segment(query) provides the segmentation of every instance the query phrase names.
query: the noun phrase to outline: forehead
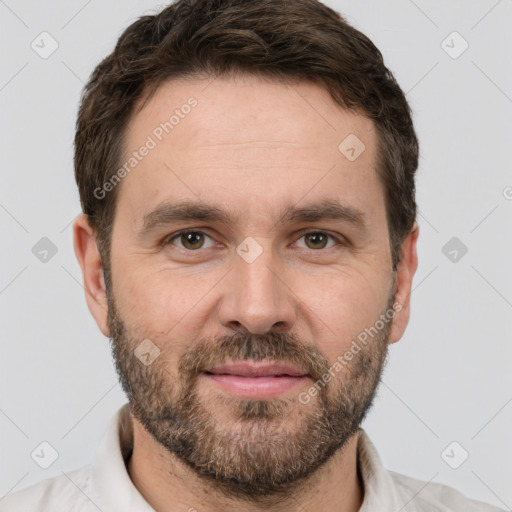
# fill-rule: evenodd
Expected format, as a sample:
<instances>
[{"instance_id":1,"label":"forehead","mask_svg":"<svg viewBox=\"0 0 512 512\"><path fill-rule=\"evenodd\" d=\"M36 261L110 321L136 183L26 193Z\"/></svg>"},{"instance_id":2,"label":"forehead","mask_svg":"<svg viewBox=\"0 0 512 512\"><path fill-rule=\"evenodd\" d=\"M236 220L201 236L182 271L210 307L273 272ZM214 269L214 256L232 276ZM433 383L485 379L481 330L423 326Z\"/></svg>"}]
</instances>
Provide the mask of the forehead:
<instances>
[{"instance_id":1,"label":"forehead","mask_svg":"<svg viewBox=\"0 0 512 512\"><path fill-rule=\"evenodd\" d=\"M142 110L133 115L127 130L127 142L136 143L139 137L158 131L159 125L171 120L172 128L162 134L164 144L184 145L188 147L195 147L219 144L232 144L252 142L251 135L264 136L265 142L294 142L304 147L319 142L312 137L322 136L324 146L337 146L340 138L348 129L352 129L372 143L375 136L373 122L361 114L344 109L333 101L327 90L317 84L306 82L285 83L281 81L253 75L241 75L231 78L180 79L164 81ZM191 108L186 107L190 103L198 104Z\"/></svg>"},{"instance_id":2,"label":"forehead","mask_svg":"<svg viewBox=\"0 0 512 512\"><path fill-rule=\"evenodd\" d=\"M241 76L229 79L173 80L163 83L144 108L133 116L127 128L122 166L132 160L133 166L125 166L129 171L122 181L118 202L130 204L133 213L141 220L151 208L171 199L215 200L216 204L229 203L233 210L250 208L257 215L274 214L283 209L283 204L292 204L305 197L309 199L338 200L376 216L383 205L383 193L375 170L377 138L373 122L362 115L342 109L321 86L305 82L287 84L253 76Z\"/></svg>"}]
</instances>

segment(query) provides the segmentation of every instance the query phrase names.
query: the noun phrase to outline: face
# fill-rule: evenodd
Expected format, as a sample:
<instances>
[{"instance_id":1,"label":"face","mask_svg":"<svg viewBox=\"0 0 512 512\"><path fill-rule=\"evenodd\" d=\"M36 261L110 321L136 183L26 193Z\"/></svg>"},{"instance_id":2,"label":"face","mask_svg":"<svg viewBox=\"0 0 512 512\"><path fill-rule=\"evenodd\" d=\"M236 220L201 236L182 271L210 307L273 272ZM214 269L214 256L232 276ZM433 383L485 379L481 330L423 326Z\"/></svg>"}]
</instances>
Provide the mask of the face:
<instances>
[{"instance_id":1,"label":"face","mask_svg":"<svg viewBox=\"0 0 512 512\"><path fill-rule=\"evenodd\" d=\"M339 108L321 87L303 82L292 86L247 76L238 78L164 83L146 106L132 118L127 132L125 160L128 170L119 185L111 251L111 289L107 291L108 318L102 309L89 304L103 332L111 337L117 370L134 415L165 451L182 460L199 475L216 483L225 494L256 497L285 492L316 470L345 445L358 428L373 399L390 343L400 338L407 321L407 299L415 263L415 255L393 274L383 189L375 170L377 138L372 121ZM267 368L265 376L246 373Z\"/></svg>"}]
</instances>

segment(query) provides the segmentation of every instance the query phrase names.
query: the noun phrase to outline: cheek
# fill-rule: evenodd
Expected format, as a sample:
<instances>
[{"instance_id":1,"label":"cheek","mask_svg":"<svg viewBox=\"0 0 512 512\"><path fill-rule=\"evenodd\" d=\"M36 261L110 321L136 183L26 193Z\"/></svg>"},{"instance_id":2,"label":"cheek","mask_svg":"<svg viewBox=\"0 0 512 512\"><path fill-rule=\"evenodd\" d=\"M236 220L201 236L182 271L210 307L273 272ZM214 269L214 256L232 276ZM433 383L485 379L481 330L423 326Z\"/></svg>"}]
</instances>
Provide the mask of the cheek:
<instances>
[{"instance_id":1,"label":"cheek","mask_svg":"<svg viewBox=\"0 0 512 512\"><path fill-rule=\"evenodd\" d=\"M190 329L195 325L198 331L203 323L197 319L205 315L204 311L208 306L208 294L219 280L218 276L201 273L184 273L173 270L152 268L150 272L145 269L146 265L141 262L127 267L122 273L125 277L120 285L116 287L116 299L119 308L128 322L135 328L147 333L162 337L167 333L170 339L187 329L189 339L195 334Z\"/></svg>"},{"instance_id":2,"label":"cheek","mask_svg":"<svg viewBox=\"0 0 512 512\"><path fill-rule=\"evenodd\" d=\"M307 307L310 323L318 327L313 331L317 333L315 342L327 358L331 361L346 350L361 332L373 325L381 313L386 302L386 288L383 282L379 282L375 279L368 279L367 274L349 271L315 280L315 286L305 286L304 291L298 295L302 298Z\"/></svg>"}]
</instances>

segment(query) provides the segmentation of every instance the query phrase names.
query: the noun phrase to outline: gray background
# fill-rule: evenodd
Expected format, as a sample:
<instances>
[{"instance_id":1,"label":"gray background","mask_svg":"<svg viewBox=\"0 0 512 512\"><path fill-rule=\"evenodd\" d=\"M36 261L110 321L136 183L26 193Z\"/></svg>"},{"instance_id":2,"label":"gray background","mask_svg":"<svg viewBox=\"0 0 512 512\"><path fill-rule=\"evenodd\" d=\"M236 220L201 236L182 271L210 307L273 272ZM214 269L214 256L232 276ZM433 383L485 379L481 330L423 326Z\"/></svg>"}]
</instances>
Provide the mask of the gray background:
<instances>
[{"instance_id":1,"label":"gray background","mask_svg":"<svg viewBox=\"0 0 512 512\"><path fill-rule=\"evenodd\" d=\"M427 481L448 483L471 497L512 509L512 444L510 438L512 416L511 342L512 274L510 270L512 202L512 177L508 151L512 134L512 89L511 52L512 0L451 1L403 0L349 2L341 0L328 2L375 42L410 100L421 145L421 158L417 181L417 198L420 212L419 266L413 285L411 321L404 337L391 347L391 355L375 404L364 424L387 468ZM0 0L0 112L1 175L0 226L3 241L0 274L1 355L0 362L0 427L1 435L0 496L89 463L112 415L125 400L114 371L107 339L100 333L86 306L80 269L73 253L71 223L80 211L72 164L72 143L79 92L94 66L111 50L122 30L139 16L164 5L134 0L48 1ZM56 449L60 457L47 469L40 468L29 455L45 440ZM46 30L58 44L57 50L45 60L30 46L34 40L39 52L51 50L51 40L39 35ZM45 236L58 250L45 256L36 245ZM466 450L470 457L456 469L462 458ZM462 257L461 243L469 250Z\"/></svg>"}]
</instances>

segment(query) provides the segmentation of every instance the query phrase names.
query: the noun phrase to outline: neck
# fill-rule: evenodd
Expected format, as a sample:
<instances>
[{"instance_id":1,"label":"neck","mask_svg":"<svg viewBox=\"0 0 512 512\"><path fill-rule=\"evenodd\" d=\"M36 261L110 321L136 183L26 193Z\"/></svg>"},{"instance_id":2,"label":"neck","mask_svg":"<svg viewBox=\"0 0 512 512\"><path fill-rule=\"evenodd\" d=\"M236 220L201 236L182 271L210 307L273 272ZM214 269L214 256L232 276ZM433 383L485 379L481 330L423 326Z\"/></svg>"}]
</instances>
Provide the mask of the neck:
<instances>
[{"instance_id":1,"label":"neck","mask_svg":"<svg viewBox=\"0 0 512 512\"><path fill-rule=\"evenodd\" d=\"M206 481L173 455L169 453L150 436L136 419L132 417L133 427L133 451L127 467L132 482L147 502L158 512L172 512L180 510L208 512L231 510L242 512L257 512L261 511L276 512L286 511L297 512L306 510L350 512L358 512L362 504L364 495L364 487L357 465L357 446L359 434L352 436L344 447L340 450L312 476L295 487L288 496L274 499L270 498L264 503L258 504L253 500L239 500L225 496L215 488L215 484L210 481Z\"/></svg>"}]
</instances>

